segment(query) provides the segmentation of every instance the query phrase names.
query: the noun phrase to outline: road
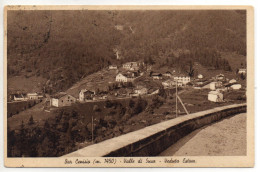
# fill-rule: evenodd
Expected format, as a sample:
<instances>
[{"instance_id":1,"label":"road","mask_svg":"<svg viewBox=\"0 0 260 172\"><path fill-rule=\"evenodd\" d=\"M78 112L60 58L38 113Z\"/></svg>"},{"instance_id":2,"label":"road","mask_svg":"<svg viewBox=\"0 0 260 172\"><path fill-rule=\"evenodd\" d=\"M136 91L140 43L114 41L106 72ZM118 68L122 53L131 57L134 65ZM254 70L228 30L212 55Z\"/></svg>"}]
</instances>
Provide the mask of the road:
<instances>
[{"instance_id":1,"label":"road","mask_svg":"<svg viewBox=\"0 0 260 172\"><path fill-rule=\"evenodd\" d=\"M194 131L177 142L161 153L159 156L241 156L246 155L246 113L242 113L222 120L213 124Z\"/></svg>"}]
</instances>

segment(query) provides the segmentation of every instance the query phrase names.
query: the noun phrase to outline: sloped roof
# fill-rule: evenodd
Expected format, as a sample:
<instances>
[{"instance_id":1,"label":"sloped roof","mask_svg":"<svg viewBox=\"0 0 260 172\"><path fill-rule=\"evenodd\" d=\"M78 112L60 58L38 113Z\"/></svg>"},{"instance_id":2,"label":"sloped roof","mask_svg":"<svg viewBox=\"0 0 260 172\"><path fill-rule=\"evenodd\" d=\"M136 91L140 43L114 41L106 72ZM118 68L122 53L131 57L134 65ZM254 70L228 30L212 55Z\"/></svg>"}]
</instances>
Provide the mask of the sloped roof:
<instances>
[{"instance_id":1,"label":"sloped roof","mask_svg":"<svg viewBox=\"0 0 260 172\"><path fill-rule=\"evenodd\" d=\"M60 98L68 94L64 92L60 92L56 94L51 96L53 98L59 99Z\"/></svg>"},{"instance_id":2,"label":"sloped roof","mask_svg":"<svg viewBox=\"0 0 260 172\"><path fill-rule=\"evenodd\" d=\"M211 91L207 94L212 94L216 95L223 94L217 91Z\"/></svg>"},{"instance_id":3,"label":"sloped roof","mask_svg":"<svg viewBox=\"0 0 260 172\"><path fill-rule=\"evenodd\" d=\"M152 73L152 76L161 76L163 74L159 73Z\"/></svg>"}]
</instances>

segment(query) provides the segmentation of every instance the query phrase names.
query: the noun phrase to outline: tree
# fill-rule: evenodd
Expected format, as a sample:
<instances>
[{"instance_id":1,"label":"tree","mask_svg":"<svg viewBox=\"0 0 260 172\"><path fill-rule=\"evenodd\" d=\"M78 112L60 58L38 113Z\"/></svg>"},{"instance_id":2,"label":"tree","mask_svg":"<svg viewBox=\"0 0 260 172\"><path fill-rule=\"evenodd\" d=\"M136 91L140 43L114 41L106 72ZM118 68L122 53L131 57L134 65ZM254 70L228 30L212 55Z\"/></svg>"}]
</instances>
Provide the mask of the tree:
<instances>
[{"instance_id":1,"label":"tree","mask_svg":"<svg viewBox=\"0 0 260 172\"><path fill-rule=\"evenodd\" d=\"M135 100L134 102L131 98L129 102L129 107L132 108L133 108L135 104Z\"/></svg>"},{"instance_id":2,"label":"tree","mask_svg":"<svg viewBox=\"0 0 260 172\"><path fill-rule=\"evenodd\" d=\"M28 122L28 125L33 125L34 124L34 120L32 114Z\"/></svg>"},{"instance_id":3,"label":"tree","mask_svg":"<svg viewBox=\"0 0 260 172\"><path fill-rule=\"evenodd\" d=\"M189 62L188 71L186 71L189 76L192 77L194 76L194 72L193 63L191 60Z\"/></svg>"},{"instance_id":4,"label":"tree","mask_svg":"<svg viewBox=\"0 0 260 172\"><path fill-rule=\"evenodd\" d=\"M95 112L99 112L100 110L99 106L98 105L94 105L93 108L94 113Z\"/></svg>"}]
</instances>

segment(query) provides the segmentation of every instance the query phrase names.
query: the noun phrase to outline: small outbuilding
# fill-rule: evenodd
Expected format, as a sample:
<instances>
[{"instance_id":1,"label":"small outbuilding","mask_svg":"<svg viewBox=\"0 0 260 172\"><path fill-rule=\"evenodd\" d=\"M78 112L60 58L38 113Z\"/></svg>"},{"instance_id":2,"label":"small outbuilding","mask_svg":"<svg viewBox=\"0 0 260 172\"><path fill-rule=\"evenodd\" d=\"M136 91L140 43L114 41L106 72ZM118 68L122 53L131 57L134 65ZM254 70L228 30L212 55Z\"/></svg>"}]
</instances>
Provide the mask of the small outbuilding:
<instances>
[{"instance_id":1,"label":"small outbuilding","mask_svg":"<svg viewBox=\"0 0 260 172\"><path fill-rule=\"evenodd\" d=\"M235 83L238 82L234 79L232 79L228 82L231 83Z\"/></svg>"},{"instance_id":2,"label":"small outbuilding","mask_svg":"<svg viewBox=\"0 0 260 172\"><path fill-rule=\"evenodd\" d=\"M117 65L110 65L109 68L109 70L116 70L117 69Z\"/></svg>"},{"instance_id":3,"label":"small outbuilding","mask_svg":"<svg viewBox=\"0 0 260 172\"><path fill-rule=\"evenodd\" d=\"M202 79L204 76L201 74L200 73L197 77L199 78L197 79Z\"/></svg>"},{"instance_id":4,"label":"small outbuilding","mask_svg":"<svg viewBox=\"0 0 260 172\"><path fill-rule=\"evenodd\" d=\"M241 84L234 84L230 86L232 89L237 90L241 89L242 85L241 87Z\"/></svg>"},{"instance_id":5,"label":"small outbuilding","mask_svg":"<svg viewBox=\"0 0 260 172\"><path fill-rule=\"evenodd\" d=\"M208 94L208 100L214 102L222 102L223 100L223 94L217 91L210 91Z\"/></svg>"}]
</instances>

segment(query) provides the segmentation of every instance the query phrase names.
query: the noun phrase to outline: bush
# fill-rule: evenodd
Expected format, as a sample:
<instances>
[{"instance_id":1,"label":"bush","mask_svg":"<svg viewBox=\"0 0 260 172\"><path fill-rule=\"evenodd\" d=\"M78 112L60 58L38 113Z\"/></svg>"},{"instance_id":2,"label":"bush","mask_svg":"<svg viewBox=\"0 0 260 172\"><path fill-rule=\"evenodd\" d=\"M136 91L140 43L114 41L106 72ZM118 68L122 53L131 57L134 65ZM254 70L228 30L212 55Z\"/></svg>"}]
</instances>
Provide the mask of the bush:
<instances>
[{"instance_id":1,"label":"bush","mask_svg":"<svg viewBox=\"0 0 260 172\"><path fill-rule=\"evenodd\" d=\"M33 125L34 123L34 121L33 116L31 116L28 122L28 125Z\"/></svg>"},{"instance_id":2,"label":"bush","mask_svg":"<svg viewBox=\"0 0 260 172\"><path fill-rule=\"evenodd\" d=\"M106 108L110 108L114 105L113 104L110 100L106 100L105 105Z\"/></svg>"}]
</instances>

